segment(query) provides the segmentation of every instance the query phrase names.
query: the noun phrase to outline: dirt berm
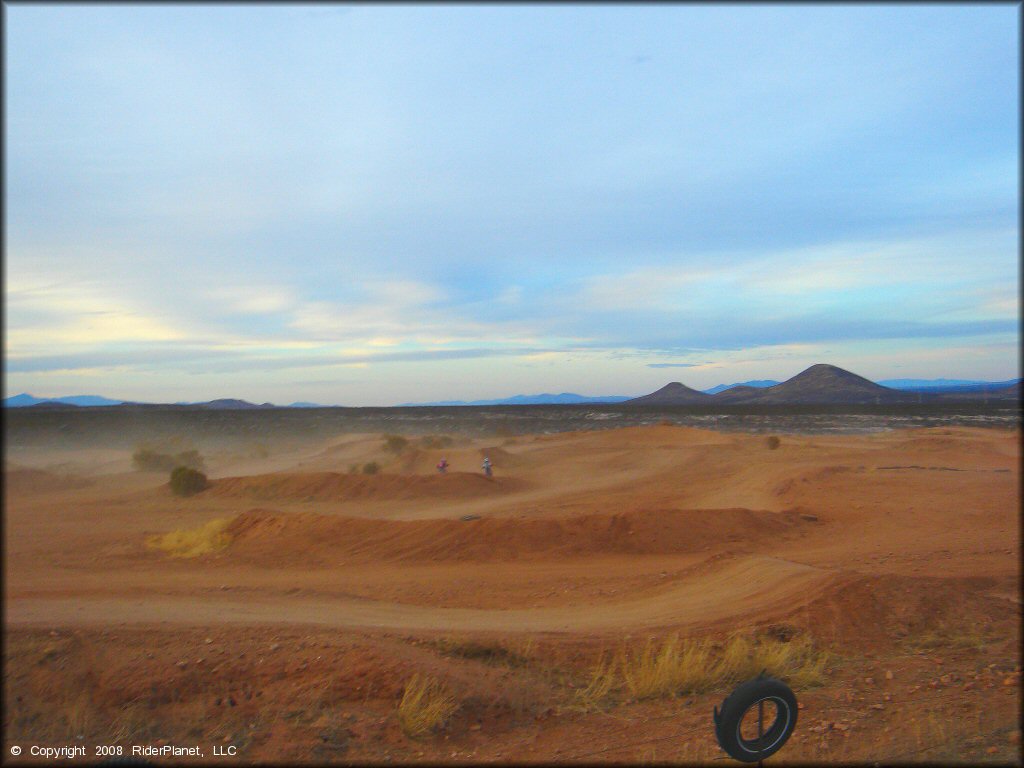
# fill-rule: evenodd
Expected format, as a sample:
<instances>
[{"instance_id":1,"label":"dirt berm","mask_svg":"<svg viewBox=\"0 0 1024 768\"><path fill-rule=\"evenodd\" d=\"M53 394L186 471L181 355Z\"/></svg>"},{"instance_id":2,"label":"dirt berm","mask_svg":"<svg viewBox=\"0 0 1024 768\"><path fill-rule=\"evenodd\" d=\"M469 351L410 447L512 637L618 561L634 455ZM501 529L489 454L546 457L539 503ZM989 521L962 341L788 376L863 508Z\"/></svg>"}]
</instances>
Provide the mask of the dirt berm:
<instances>
[{"instance_id":1,"label":"dirt berm","mask_svg":"<svg viewBox=\"0 0 1024 768\"><path fill-rule=\"evenodd\" d=\"M615 554L666 554L699 552L733 539L779 535L803 523L796 512L778 513L735 508L711 510L655 510L608 515L596 514L562 518L520 518L442 519L407 521L391 521L319 515L308 513L292 514L256 509L241 514L226 528L232 542L226 554L267 566L360 560L371 561L485 561Z\"/></svg>"}]
</instances>

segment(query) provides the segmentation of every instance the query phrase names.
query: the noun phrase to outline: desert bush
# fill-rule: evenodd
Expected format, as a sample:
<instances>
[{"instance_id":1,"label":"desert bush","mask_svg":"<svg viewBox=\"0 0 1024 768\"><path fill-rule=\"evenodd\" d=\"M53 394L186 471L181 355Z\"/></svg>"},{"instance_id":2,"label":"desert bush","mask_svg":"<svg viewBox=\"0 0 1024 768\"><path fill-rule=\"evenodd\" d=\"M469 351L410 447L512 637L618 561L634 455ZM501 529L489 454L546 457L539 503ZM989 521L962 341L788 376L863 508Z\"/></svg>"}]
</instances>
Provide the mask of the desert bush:
<instances>
[{"instance_id":1,"label":"desert bush","mask_svg":"<svg viewBox=\"0 0 1024 768\"><path fill-rule=\"evenodd\" d=\"M399 455L408 446L409 442L405 437L398 435L386 435L384 448L388 451Z\"/></svg>"},{"instance_id":2,"label":"desert bush","mask_svg":"<svg viewBox=\"0 0 1024 768\"><path fill-rule=\"evenodd\" d=\"M206 475L194 469L184 466L178 466L171 472L170 479L170 485L172 492L176 495L185 497L193 495L205 489L208 484Z\"/></svg>"},{"instance_id":3,"label":"desert bush","mask_svg":"<svg viewBox=\"0 0 1024 768\"><path fill-rule=\"evenodd\" d=\"M173 557L189 558L217 551L226 547L231 541L230 535L226 533L226 529L232 521L232 518L218 518L194 529L179 529L165 534L151 536L145 541L148 547L166 552Z\"/></svg>"},{"instance_id":4,"label":"desert bush","mask_svg":"<svg viewBox=\"0 0 1024 768\"><path fill-rule=\"evenodd\" d=\"M349 465L348 472L350 474L357 474L359 467L358 469L358 464L352 463L354 464Z\"/></svg>"},{"instance_id":5,"label":"desert bush","mask_svg":"<svg viewBox=\"0 0 1024 768\"><path fill-rule=\"evenodd\" d=\"M378 473L380 469L379 463L372 461L365 464L362 469L363 474L370 475L374 475Z\"/></svg>"},{"instance_id":6,"label":"desert bush","mask_svg":"<svg viewBox=\"0 0 1024 768\"><path fill-rule=\"evenodd\" d=\"M775 450L780 446L781 442L779 437L773 435L766 438L766 443L767 447L771 450Z\"/></svg>"},{"instance_id":7,"label":"desert bush","mask_svg":"<svg viewBox=\"0 0 1024 768\"><path fill-rule=\"evenodd\" d=\"M421 736L443 725L457 709L456 699L437 681L430 676L422 676L417 673L410 680L406 686L397 713L399 723L404 733L411 737Z\"/></svg>"}]
</instances>

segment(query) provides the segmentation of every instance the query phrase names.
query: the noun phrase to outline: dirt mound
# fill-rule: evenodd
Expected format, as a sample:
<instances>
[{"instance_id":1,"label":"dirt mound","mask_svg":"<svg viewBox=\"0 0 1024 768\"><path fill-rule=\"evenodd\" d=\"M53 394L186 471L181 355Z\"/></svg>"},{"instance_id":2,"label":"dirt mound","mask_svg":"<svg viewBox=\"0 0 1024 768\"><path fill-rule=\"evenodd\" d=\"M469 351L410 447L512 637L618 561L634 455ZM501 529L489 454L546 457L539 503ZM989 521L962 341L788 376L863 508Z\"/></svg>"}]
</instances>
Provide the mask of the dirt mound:
<instances>
[{"instance_id":1,"label":"dirt mound","mask_svg":"<svg viewBox=\"0 0 1024 768\"><path fill-rule=\"evenodd\" d=\"M892 645L905 637L912 640L934 635L942 638L942 644L949 644L970 636L985 635L998 620L1006 617L1006 604L984 593L995 581L986 577L954 578L860 575L847 574L846 582L803 607L793 618L818 637L842 644L852 650Z\"/></svg>"},{"instance_id":2,"label":"dirt mound","mask_svg":"<svg viewBox=\"0 0 1024 768\"><path fill-rule=\"evenodd\" d=\"M453 472L442 475L363 475L320 472L316 473L280 473L218 479L205 493L214 496L237 497L263 501L286 501L408 500L434 498L450 500L469 499L505 493L522 488L522 483L513 478L501 477L487 478L480 474Z\"/></svg>"},{"instance_id":3,"label":"dirt mound","mask_svg":"<svg viewBox=\"0 0 1024 768\"><path fill-rule=\"evenodd\" d=\"M84 478L54 473L36 469L20 468L12 470L8 469L4 471L4 486L7 493L22 494L32 494L79 489L91 485L92 481Z\"/></svg>"},{"instance_id":4,"label":"dirt mound","mask_svg":"<svg viewBox=\"0 0 1024 768\"><path fill-rule=\"evenodd\" d=\"M801 523L797 514L780 514L739 508L714 510L657 510L608 515L589 515L561 518L487 518L467 520L444 519L401 521L343 518L306 513L290 514L256 509L239 515L225 531L233 538L227 555L258 561L263 565L283 565L301 561L307 564L361 561L489 561L615 554L659 554L692 553L727 542L777 535Z\"/></svg>"},{"instance_id":5,"label":"dirt mound","mask_svg":"<svg viewBox=\"0 0 1024 768\"><path fill-rule=\"evenodd\" d=\"M1015 430L1000 431L985 429L959 427L957 428L923 428L898 430L893 433L890 450L906 454L923 453L927 454L946 453L963 454L965 447L970 446L969 451L973 455L980 453L993 456L1003 455L1005 446L1019 446L1020 440L1019 432Z\"/></svg>"}]
</instances>

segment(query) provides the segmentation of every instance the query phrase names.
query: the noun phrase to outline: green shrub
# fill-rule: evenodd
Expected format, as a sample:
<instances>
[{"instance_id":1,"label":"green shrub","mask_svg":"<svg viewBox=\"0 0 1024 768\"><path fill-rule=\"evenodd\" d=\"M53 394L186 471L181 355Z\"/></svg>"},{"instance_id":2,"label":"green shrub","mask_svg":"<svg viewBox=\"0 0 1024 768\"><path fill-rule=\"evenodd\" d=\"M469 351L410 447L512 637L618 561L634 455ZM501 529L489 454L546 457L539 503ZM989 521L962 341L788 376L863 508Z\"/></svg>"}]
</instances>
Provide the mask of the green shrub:
<instances>
[{"instance_id":1,"label":"green shrub","mask_svg":"<svg viewBox=\"0 0 1024 768\"><path fill-rule=\"evenodd\" d=\"M780 446L781 442L779 437L773 435L766 438L766 443L767 447L771 450L775 450Z\"/></svg>"},{"instance_id":2,"label":"green shrub","mask_svg":"<svg viewBox=\"0 0 1024 768\"><path fill-rule=\"evenodd\" d=\"M379 472L380 468L377 462L372 461L365 464L362 469L363 474L369 475L373 475Z\"/></svg>"},{"instance_id":3,"label":"green shrub","mask_svg":"<svg viewBox=\"0 0 1024 768\"><path fill-rule=\"evenodd\" d=\"M170 479L170 486L173 493L179 496L191 496L205 489L208 484L207 478L205 474L189 467L182 466L178 466L171 472Z\"/></svg>"}]
</instances>

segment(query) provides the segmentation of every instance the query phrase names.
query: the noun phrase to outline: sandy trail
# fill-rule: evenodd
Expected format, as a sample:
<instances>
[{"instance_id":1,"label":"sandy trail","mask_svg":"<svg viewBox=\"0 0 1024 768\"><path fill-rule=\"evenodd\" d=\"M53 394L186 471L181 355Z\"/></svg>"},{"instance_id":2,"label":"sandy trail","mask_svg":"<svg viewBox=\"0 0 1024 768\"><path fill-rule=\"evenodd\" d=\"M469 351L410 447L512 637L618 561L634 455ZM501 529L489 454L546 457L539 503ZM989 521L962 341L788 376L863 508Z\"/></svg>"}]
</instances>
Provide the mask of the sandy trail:
<instances>
[{"instance_id":1,"label":"sandy trail","mask_svg":"<svg viewBox=\"0 0 1024 768\"><path fill-rule=\"evenodd\" d=\"M476 464L482 452L495 453L499 476L493 484L459 469L442 478L432 471L432 452L387 457L380 437L364 436L316 448L319 474L277 459L288 471L224 479L193 499L174 498L159 475L139 472L90 477L82 488L49 481L43 474L21 474L22 489L6 490L8 621L213 621L324 622L338 626L439 627L535 631L710 624L727 619L751 621L798 603L840 573L992 577L1003 592L1018 574L1019 431L957 428L906 430L863 436L785 436L777 450L767 449L764 436L658 426L528 437L499 448L489 441L468 441L443 451L456 466ZM143 546L152 533L191 529L215 518L249 516L258 505L262 536L239 537L223 554L176 562ZM721 558L713 567L687 572L665 590L643 562L650 556ZM230 569L235 586L253 590L250 603L207 592ZM117 596L96 593L96 581L124 582L123 599L149 595L143 606L117 607ZM347 474L341 465L355 458L381 460L385 471L374 477ZM601 553L623 558L601 572L608 580L599 587L581 584ZM386 586L401 562L412 569L400 590ZM428 579L413 587L419 568L432 564ZM487 518L477 523L458 521L469 512ZM309 449L295 454L298 463L309 462ZM338 589L324 591L334 572ZM289 589L312 593L281 598Z\"/></svg>"},{"instance_id":2,"label":"sandy trail","mask_svg":"<svg viewBox=\"0 0 1024 768\"><path fill-rule=\"evenodd\" d=\"M766 557L747 557L717 565L699 577L671 587L659 594L600 606L587 605L552 609L479 610L405 605L355 598L286 598L257 594L243 601L229 597L193 596L184 601L181 597L147 596L144 600L121 597L25 598L7 604L5 618L8 623L43 625L106 625L124 623L218 624L229 623L314 624L339 627L429 630L527 632L592 632L619 628L706 625L741 616L745 622L783 607L789 611L809 602L838 580L838 575L808 566Z\"/></svg>"}]
</instances>

